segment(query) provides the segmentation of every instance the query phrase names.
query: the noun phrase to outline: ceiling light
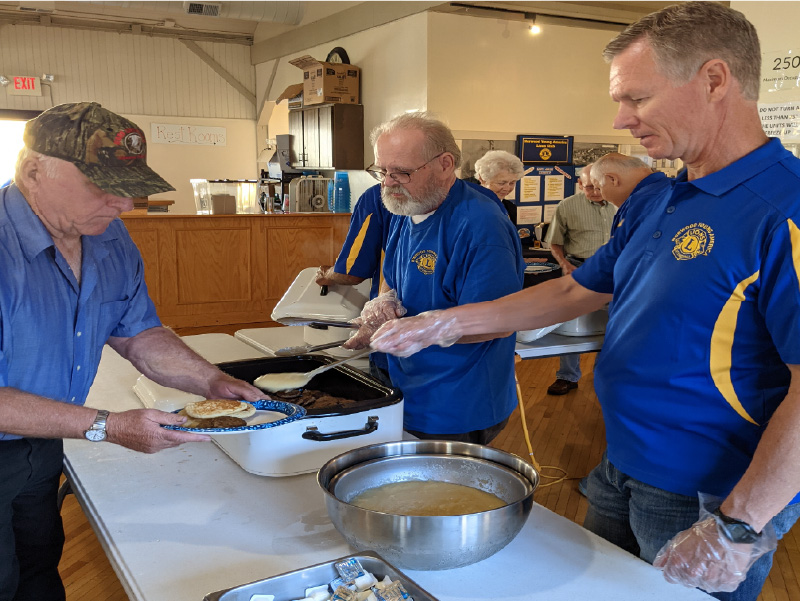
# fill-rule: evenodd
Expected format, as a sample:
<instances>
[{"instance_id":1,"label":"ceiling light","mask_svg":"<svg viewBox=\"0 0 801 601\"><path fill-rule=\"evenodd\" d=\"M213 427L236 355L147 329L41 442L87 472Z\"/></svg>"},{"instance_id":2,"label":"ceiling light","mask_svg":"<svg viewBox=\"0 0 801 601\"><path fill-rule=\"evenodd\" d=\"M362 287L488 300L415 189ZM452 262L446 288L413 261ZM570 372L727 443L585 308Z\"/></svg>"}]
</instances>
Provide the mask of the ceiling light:
<instances>
[{"instance_id":1,"label":"ceiling light","mask_svg":"<svg viewBox=\"0 0 801 601\"><path fill-rule=\"evenodd\" d=\"M541 27L536 23L537 19L537 15L532 15L531 18L531 26L529 27L529 31L532 35L536 35L540 33L541 33Z\"/></svg>"},{"instance_id":2,"label":"ceiling light","mask_svg":"<svg viewBox=\"0 0 801 601\"><path fill-rule=\"evenodd\" d=\"M54 80L54 75L52 74L43 74L41 78L43 82L47 82L52 83Z\"/></svg>"},{"instance_id":3,"label":"ceiling light","mask_svg":"<svg viewBox=\"0 0 801 601\"><path fill-rule=\"evenodd\" d=\"M10 80L4 76L2 75L0 75L0 85L5 86L7 86L10 82Z\"/></svg>"}]
</instances>

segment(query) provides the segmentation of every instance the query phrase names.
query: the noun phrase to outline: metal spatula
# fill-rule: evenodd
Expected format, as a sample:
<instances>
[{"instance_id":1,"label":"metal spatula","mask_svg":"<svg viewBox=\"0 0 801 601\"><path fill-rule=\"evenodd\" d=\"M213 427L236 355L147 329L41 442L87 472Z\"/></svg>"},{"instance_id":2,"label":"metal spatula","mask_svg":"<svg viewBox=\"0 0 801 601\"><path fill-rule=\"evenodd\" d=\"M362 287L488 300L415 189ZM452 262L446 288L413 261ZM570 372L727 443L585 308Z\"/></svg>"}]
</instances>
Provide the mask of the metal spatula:
<instances>
[{"instance_id":1,"label":"metal spatula","mask_svg":"<svg viewBox=\"0 0 801 601\"><path fill-rule=\"evenodd\" d=\"M340 341L317 345L304 345L282 348L275 351L275 356L293 356L306 354L327 349L338 347L347 342L347 339Z\"/></svg>"},{"instance_id":2,"label":"metal spatula","mask_svg":"<svg viewBox=\"0 0 801 601\"><path fill-rule=\"evenodd\" d=\"M317 375L346 362L362 357L372 352L371 347L367 347L349 357L317 368L308 372L281 372L265 374L255 379L253 385L268 392L274 392L305 387L311 379Z\"/></svg>"}]
</instances>

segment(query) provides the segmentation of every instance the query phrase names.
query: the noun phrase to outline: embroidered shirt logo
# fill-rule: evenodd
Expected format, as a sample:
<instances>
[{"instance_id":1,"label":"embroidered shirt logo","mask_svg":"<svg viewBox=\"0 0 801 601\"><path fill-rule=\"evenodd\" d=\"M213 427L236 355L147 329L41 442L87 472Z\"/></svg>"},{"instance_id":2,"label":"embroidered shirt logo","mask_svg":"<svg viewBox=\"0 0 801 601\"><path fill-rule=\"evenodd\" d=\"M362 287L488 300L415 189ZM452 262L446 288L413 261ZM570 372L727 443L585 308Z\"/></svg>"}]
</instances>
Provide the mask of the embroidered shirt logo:
<instances>
[{"instance_id":1,"label":"embroidered shirt logo","mask_svg":"<svg viewBox=\"0 0 801 601\"><path fill-rule=\"evenodd\" d=\"M412 262L416 264L419 271L426 275L430 275L434 273L437 257L435 252L427 250L416 252L411 259Z\"/></svg>"},{"instance_id":2,"label":"embroidered shirt logo","mask_svg":"<svg viewBox=\"0 0 801 601\"><path fill-rule=\"evenodd\" d=\"M714 241L715 237L711 227L702 223L695 223L681 229L672 240L675 244L672 252L677 260L688 260L693 259L699 256L705 256L710 253L714 245Z\"/></svg>"}]
</instances>

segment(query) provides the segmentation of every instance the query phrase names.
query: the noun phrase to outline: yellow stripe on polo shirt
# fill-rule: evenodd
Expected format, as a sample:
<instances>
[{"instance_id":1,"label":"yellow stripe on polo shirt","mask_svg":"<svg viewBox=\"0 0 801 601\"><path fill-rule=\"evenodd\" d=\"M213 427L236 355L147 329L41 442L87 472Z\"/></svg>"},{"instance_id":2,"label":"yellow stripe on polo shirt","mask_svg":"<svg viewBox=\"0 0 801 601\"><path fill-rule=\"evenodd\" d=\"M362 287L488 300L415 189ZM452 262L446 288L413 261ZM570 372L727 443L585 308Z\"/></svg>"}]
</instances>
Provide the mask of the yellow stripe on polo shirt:
<instances>
[{"instance_id":1,"label":"yellow stripe on polo shirt","mask_svg":"<svg viewBox=\"0 0 801 601\"><path fill-rule=\"evenodd\" d=\"M744 292L758 277L760 272L758 271L751 276L743 280L736 286L732 294L723 307L715 324L711 338L710 357L710 372L714 383L728 404L744 419L756 425L759 425L747 412L742 405L734 388L731 378L732 352L738 313L745 298Z\"/></svg>"},{"instance_id":2,"label":"yellow stripe on polo shirt","mask_svg":"<svg viewBox=\"0 0 801 601\"><path fill-rule=\"evenodd\" d=\"M346 261L346 270L348 274L355 263L360 253L372 217L372 213L369 213L365 219L352 245Z\"/></svg>"},{"instance_id":3,"label":"yellow stripe on polo shirt","mask_svg":"<svg viewBox=\"0 0 801 601\"><path fill-rule=\"evenodd\" d=\"M799 229L789 218L787 221L789 231L792 250L792 255L795 272L800 286L801 286L800 266L801 248L801 240L799 234Z\"/></svg>"}]
</instances>

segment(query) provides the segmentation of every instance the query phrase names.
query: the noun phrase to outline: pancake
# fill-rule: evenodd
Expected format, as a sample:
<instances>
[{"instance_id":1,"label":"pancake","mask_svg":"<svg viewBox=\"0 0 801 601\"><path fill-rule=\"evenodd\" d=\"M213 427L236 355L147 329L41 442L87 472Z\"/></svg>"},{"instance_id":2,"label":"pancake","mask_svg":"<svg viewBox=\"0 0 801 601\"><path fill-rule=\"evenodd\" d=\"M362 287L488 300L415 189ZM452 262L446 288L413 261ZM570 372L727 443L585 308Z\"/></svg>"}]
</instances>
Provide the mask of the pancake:
<instances>
[{"instance_id":1,"label":"pancake","mask_svg":"<svg viewBox=\"0 0 801 601\"><path fill-rule=\"evenodd\" d=\"M256 413L256 408L251 403L246 403L246 408L231 414L230 413L230 417L232 417L244 419L250 417Z\"/></svg>"},{"instance_id":2,"label":"pancake","mask_svg":"<svg viewBox=\"0 0 801 601\"><path fill-rule=\"evenodd\" d=\"M187 404L184 409L187 415L194 418L203 419L207 419L229 415L246 410L253 405L241 401L226 399L211 399Z\"/></svg>"},{"instance_id":3,"label":"pancake","mask_svg":"<svg viewBox=\"0 0 801 601\"><path fill-rule=\"evenodd\" d=\"M184 409L177 414L187 416L187 421L181 427L192 429L225 428L233 428L248 425L244 419L236 417L230 415L212 418L200 419L188 416Z\"/></svg>"}]
</instances>

